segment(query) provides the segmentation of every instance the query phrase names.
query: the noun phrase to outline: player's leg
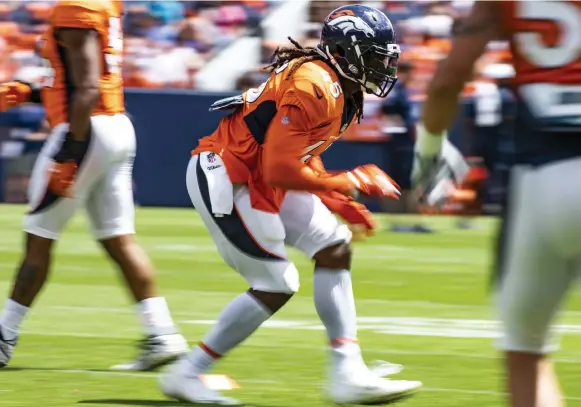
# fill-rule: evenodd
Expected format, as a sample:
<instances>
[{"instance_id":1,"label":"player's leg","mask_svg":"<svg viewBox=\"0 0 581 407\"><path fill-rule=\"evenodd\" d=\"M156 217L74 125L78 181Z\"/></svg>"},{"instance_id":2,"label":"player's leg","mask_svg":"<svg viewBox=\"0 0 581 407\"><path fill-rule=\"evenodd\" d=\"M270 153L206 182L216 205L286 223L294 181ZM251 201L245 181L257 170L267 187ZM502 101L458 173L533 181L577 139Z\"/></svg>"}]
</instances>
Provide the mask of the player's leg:
<instances>
[{"instance_id":1,"label":"player's leg","mask_svg":"<svg viewBox=\"0 0 581 407\"><path fill-rule=\"evenodd\" d=\"M59 198L47 189L49 170L53 164L52 157L59 149L67 129L62 126L57 126L48 138L35 163L30 180L28 194L30 209L24 219L25 242L23 255L13 283L11 292L0 317L0 367L6 365L10 359L15 346L20 327L32 304L46 282L50 269L53 244L68 221L74 214L77 208L97 176L96 163L90 138L87 142L87 148L80 159L78 176L74 192L75 198Z\"/></svg>"},{"instance_id":2,"label":"player's leg","mask_svg":"<svg viewBox=\"0 0 581 407\"><path fill-rule=\"evenodd\" d=\"M142 344L141 352L137 359L129 363L113 367L124 370L153 370L174 360L180 355L187 351L187 343L174 324L165 299L159 296L152 265L149 258L134 238L134 208L132 184L132 171L135 148L134 130L130 120L125 115L110 116L98 116L93 118L93 130L101 135L95 148L101 153L110 157L114 163L108 165L105 174L92 189L87 198L86 207L94 236L121 272L137 306L137 311L146 337Z\"/></svg>"},{"instance_id":3,"label":"player's leg","mask_svg":"<svg viewBox=\"0 0 581 407\"><path fill-rule=\"evenodd\" d=\"M560 173L558 166L533 170L515 169L511 183L511 193L506 220L504 258L499 266L503 269L499 292L500 315L504 328L504 335L499 344L506 354L507 385L513 407L541 407L562 405L561 394L548 355L552 348L549 338L550 325L568 289L577 275L579 254L579 248L575 247L581 239L581 212L578 204L581 200L581 193L576 191L581 185L562 185L570 173L581 170L581 161L577 169L566 169Z\"/></svg>"},{"instance_id":4,"label":"player's leg","mask_svg":"<svg viewBox=\"0 0 581 407\"><path fill-rule=\"evenodd\" d=\"M356 311L351 278L351 233L346 225L342 225L322 203L318 197L308 193L288 192L281 209L281 215L286 231L286 242L300 250L315 261L314 284L314 299L317 312L327 331L330 357L328 394L333 401L341 403L367 403L393 400L404 396L418 389L422 383L413 381L395 381L384 379L368 369L363 360L357 338Z\"/></svg>"},{"instance_id":5,"label":"player's leg","mask_svg":"<svg viewBox=\"0 0 581 407\"><path fill-rule=\"evenodd\" d=\"M242 275L250 285L250 289L232 300L221 312L215 325L199 345L195 347L189 355L181 360L164 376L160 380L162 391L170 397L183 398L192 402L202 402L220 404L238 404L236 400L224 397L206 387L202 380L204 375L218 360L246 339L286 303L299 288L298 273L293 263L287 260L284 242L284 228L278 215L255 210L251 207L249 193L245 186L236 186L234 194L234 209L231 215L216 216L212 214L211 188L221 188L224 182L228 188L227 174L212 170L205 170L201 162L207 155L201 154L200 159L193 157L187 170L187 188L193 203L211 234L221 255L228 264ZM212 167L220 167L220 163L213 162ZM213 178L209 184L208 177Z\"/></svg>"}]
</instances>

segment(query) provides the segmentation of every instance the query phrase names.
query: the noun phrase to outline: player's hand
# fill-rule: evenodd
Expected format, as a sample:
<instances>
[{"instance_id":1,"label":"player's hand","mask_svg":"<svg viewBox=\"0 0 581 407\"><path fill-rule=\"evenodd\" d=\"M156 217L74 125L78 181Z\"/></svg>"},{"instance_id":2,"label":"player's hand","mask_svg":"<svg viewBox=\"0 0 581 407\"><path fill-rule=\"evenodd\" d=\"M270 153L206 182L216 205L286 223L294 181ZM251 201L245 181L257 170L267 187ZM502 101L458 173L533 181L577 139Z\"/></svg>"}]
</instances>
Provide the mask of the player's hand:
<instances>
[{"instance_id":1,"label":"player's hand","mask_svg":"<svg viewBox=\"0 0 581 407\"><path fill-rule=\"evenodd\" d=\"M371 212L362 204L336 191L330 192L320 192L316 194L327 208L346 222L353 233L354 240L359 240L363 239L374 234L374 230L380 225Z\"/></svg>"},{"instance_id":2,"label":"player's hand","mask_svg":"<svg viewBox=\"0 0 581 407\"><path fill-rule=\"evenodd\" d=\"M426 205L440 207L451 197L467 175L469 168L467 162L457 148L450 143L445 135L441 136L435 136L430 134L420 125L418 129L418 139L415 146L413 167L411 177L412 187L420 205Z\"/></svg>"},{"instance_id":3,"label":"player's hand","mask_svg":"<svg viewBox=\"0 0 581 407\"><path fill-rule=\"evenodd\" d=\"M417 128L417 137L414 149L414 157L411 178L412 187L414 190L425 189L425 186L430 183L437 173L440 166L440 159L443 142L447 135L432 135L420 124Z\"/></svg>"},{"instance_id":4,"label":"player's hand","mask_svg":"<svg viewBox=\"0 0 581 407\"><path fill-rule=\"evenodd\" d=\"M29 85L19 82L9 82L0 84L0 111L4 112L4 111L8 110L28 101L31 93L31 89Z\"/></svg>"},{"instance_id":5,"label":"player's hand","mask_svg":"<svg viewBox=\"0 0 581 407\"><path fill-rule=\"evenodd\" d=\"M399 185L377 166L373 164L366 164L344 173L346 182L340 192L350 196L356 198L359 191L367 196L380 197L388 197L398 199L401 194Z\"/></svg>"},{"instance_id":6,"label":"player's hand","mask_svg":"<svg viewBox=\"0 0 581 407\"><path fill-rule=\"evenodd\" d=\"M59 151L53 156L54 165L49 171L49 181L48 188L55 194L62 197L72 197L72 188L74 185L78 167L78 163L87 143L74 140L69 132L67 133Z\"/></svg>"}]
</instances>

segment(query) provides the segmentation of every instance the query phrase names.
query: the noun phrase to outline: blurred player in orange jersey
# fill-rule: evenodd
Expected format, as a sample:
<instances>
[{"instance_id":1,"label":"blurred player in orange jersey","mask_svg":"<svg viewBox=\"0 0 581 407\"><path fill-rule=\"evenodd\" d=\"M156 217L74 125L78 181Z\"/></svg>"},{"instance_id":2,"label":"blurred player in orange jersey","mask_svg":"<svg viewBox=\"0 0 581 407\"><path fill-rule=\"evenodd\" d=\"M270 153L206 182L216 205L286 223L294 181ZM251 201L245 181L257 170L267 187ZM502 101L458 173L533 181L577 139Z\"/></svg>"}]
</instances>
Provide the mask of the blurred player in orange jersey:
<instances>
[{"instance_id":1,"label":"blurred player in orange jersey","mask_svg":"<svg viewBox=\"0 0 581 407\"><path fill-rule=\"evenodd\" d=\"M53 75L46 77L41 90L22 82L0 84L0 108L4 110L28 101L43 104L52 130L35 164L29 186L30 210L24 220L25 252L15 279L13 289L0 318L0 366L6 365L11 357L22 321L46 281L51 263L52 249L62 230L80 206L86 209L95 239L99 241L113 262L119 267L136 302L147 338L143 343L143 351L136 361L118 368L136 370L151 370L172 360L187 349L187 344L174 325L164 298L158 296L150 260L134 240L134 210L132 186L132 167L135 154L135 137L133 125L125 114L121 73L123 34L121 23L122 1L60 1L54 7L48 30L43 36L39 51Z\"/></svg>"},{"instance_id":2,"label":"blurred player in orange jersey","mask_svg":"<svg viewBox=\"0 0 581 407\"><path fill-rule=\"evenodd\" d=\"M498 286L498 300L504 333L499 345L505 352L507 371L507 386L512 407L557 407L565 405L548 354L554 347L550 340L550 326L567 291L578 279L581 251L581 172L581 1L504 1L500 2L475 2L470 15L458 23L452 50L440 66L430 85L416 147L416 158L413 174L414 183L420 186L432 183L447 172L446 154L440 155L445 132L456 115L458 94L472 73L474 65L490 41L503 37L510 41L516 75L513 83L518 103L514 138L515 164L511 171L508 204L503 218L497 254Z\"/></svg>"},{"instance_id":3,"label":"blurred player in orange jersey","mask_svg":"<svg viewBox=\"0 0 581 407\"><path fill-rule=\"evenodd\" d=\"M204 340L160 378L161 389L167 396L192 402L237 405L236 400L222 396L205 385L204 378L215 362L246 339L285 304L299 289L299 273L288 257L285 245L293 246L315 261L314 298L316 309L327 331L330 358L327 394L333 401L341 403L368 403L394 400L412 393L421 386L421 382L386 380L382 372L370 369L364 364L357 338L356 313L351 280L351 230L336 219L322 201L351 223L370 231L376 226L366 207L347 198L359 192L377 197L398 196L398 188L384 172L374 165L365 165L350 171L333 174L326 172L319 157L362 113L363 90L381 97L387 96L397 78L397 61L400 53L390 21L378 10L358 4L337 9L325 20L320 44L313 48L303 48L293 40L294 48L278 49L271 67L272 75L264 84L241 95L216 102L211 109L233 109L232 114L222 120L215 133L201 140L194 152L187 171L187 187L191 198L225 261L246 279L251 288L224 307L215 326Z\"/></svg>"}]
</instances>

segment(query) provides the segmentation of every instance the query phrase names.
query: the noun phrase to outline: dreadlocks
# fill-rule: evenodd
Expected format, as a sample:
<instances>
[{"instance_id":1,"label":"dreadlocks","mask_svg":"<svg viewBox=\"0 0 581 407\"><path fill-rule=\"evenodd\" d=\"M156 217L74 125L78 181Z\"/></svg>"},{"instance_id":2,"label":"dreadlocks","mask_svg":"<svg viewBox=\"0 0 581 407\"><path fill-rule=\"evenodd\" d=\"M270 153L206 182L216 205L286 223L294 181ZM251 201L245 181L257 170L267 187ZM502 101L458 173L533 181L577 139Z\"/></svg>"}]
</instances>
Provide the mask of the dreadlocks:
<instances>
[{"instance_id":1,"label":"dreadlocks","mask_svg":"<svg viewBox=\"0 0 581 407\"><path fill-rule=\"evenodd\" d=\"M278 47L274 52L272 58L272 62L263 69L270 73L271 73L285 64L295 59L298 59L288 72L285 79L286 80L290 79L299 67L305 63L316 60L327 61L327 59L314 47L304 47L292 38L291 37L287 37L294 47ZM356 114L359 123L363 115L363 97L362 92L357 92L354 95L349 92L346 94L353 103L357 110Z\"/></svg>"},{"instance_id":2,"label":"dreadlocks","mask_svg":"<svg viewBox=\"0 0 581 407\"><path fill-rule=\"evenodd\" d=\"M321 54L320 55L314 47L303 47L296 41L290 37L288 37L289 40L295 47L277 47L273 54L271 63L264 68L269 72L272 72L279 68L286 63L298 58L298 60L292 67L287 74L285 79L290 79L297 69L304 63L316 60L326 60Z\"/></svg>"}]
</instances>

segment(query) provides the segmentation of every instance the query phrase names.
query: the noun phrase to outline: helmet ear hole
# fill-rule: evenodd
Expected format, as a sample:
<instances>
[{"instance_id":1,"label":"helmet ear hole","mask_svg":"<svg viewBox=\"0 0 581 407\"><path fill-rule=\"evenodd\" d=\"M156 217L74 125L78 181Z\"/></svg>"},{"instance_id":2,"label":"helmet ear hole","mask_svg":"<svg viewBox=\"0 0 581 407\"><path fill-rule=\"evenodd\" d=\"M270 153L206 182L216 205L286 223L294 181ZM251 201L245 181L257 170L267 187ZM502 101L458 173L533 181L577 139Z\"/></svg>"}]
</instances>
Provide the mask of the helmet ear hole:
<instances>
[{"instance_id":1,"label":"helmet ear hole","mask_svg":"<svg viewBox=\"0 0 581 407\"><path fill-rule=\"evenodd\" d=\"M336 53L341 57L345 57L346 53L344 49L341 45L338 45L334 48L336 48Z\"/></svg>"}]
</instances>

